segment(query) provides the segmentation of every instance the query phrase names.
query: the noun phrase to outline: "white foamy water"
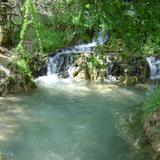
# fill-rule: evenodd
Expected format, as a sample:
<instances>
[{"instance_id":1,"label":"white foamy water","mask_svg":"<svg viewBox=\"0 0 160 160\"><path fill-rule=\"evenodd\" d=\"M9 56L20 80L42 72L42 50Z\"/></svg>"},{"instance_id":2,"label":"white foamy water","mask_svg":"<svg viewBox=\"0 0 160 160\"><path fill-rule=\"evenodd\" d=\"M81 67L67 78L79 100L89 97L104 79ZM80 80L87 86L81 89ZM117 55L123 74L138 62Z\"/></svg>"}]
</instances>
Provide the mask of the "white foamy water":
<instances>
[{"instance_id":1,"label":"white foamy water","mask_svg":"<svg viewBox=\"0 0 160 160\"><path fill-rule=\"evenodd\" d=\"M73 55L82 53L87 54L88 54L92 53L94 48L98 45L102 45L109 40L109 35L105 33L99 32L98 35L98 37L94 37L91 43L85 44L76 45L72 47L67 47L69 48L62 49L57 52L52 56L51 55L48 59L47 72L47 76L41 77L39 77L36 81L41 83L48 84L54 83L60 81L66 82L70 82L73 77L73 75L75 67ZM58 79L59 75L64 75L64 74L69 77L66 80Z\"/></svg>"},{"instance_id":2,"label":"white foamy water","mask_svg":"<svg viewBox=\"0 0 160 160\"><path fill-rule=\"evenodd\" d=\"M160 58L151 56L152 57L147 57L147 61L149 65L150 69L150 79L154 79L152 80L156 79L160 79Z\"/></svg>"},{"instance_id":3,"label":"white foamy water","mask_svg":"<svg viewBox=\"0 0 160 160\"><path fill-rule=\"evenodd\" d=\"M42 76L35 79L35 82L39 85L48 85L46 86L51 85L54 83L62 82L63 83L71 83L72 81L72 79L71 78L61 79L59 78L57 74L53 74L46 76Z\"/></svg>"}]
</instances>

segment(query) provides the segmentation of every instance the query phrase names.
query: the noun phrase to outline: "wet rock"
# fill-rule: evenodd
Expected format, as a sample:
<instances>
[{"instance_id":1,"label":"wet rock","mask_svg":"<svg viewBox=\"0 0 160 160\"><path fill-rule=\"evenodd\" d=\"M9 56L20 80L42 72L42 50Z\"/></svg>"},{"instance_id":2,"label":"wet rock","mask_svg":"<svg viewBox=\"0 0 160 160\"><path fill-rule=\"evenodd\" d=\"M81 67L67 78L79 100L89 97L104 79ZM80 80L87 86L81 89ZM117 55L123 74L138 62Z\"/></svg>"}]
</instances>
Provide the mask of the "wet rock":
<instances>
[{"instance_id":1,"label":"wet rock","mask_svg":"<svg viewBox=\"0 0 160 160\"><path fill-rule=\"evenodd\" d=\"M149 66L145 58L145 57L140 56L136 55L130 55L126 58L125 56L124 58L122 54L113 55L112 56L112 61L111 61L108 69L110 74L118 78L120 84L129 85L133 85L137 83L143 83L147 81L149 77Z\"/></svg>"},{"instance_id":2,"label":"wet rock","mask_svg":"<svg viewBox=\"0 0 160 160\"><path fill-rule=\"evenodd\" d=\"M89 68L87 67L78 67L77 69L73 74L73 75L75 79L86 80L90 80L90 75Z\"/></svg>"},{"instance_id":3,"label":"wet rock","mask_svg":"<svg viewBox=\"0 0 160 160\"><path fill-rule=\"evenodd\" d=\"M138 82L138 78L135 76L125 76L125 80L124 78L123 84L128 86L129 85L134 85Z\"/></svg>"},{"instance_id":4,"label":"wet rock","mask_svg":"<svg viewBox=\"0 0 160 160\"><path fill-rule=\"evenodd\" d=\"M138 83L143 83L147 81L149 77L149 67L147 62L143 56L131 54L133 55L128 55L128 57L126 57L121 53L97 53L99 52L92 54L87 54L83 53L75 54L70 53L66 54L57 54L56 57L56 62L55 60L53 67L51 64L51 69L56 68L54 72L52 73L58 73L59 77L64 78L68 78L68 76L70 76L76 79L86 79L103 82L104 81L108 78L110 82L117 81L122 85L134 85ZM71 68L71 72L69 72L70 67ZM112 77L111 79L108 77Z\"/></svg>"},{"instance_id":5,"label":"wet rock","mask_svg":"<svg viewBox=\"0 0 160 160\"><path fill-rule=\"evenodd\" d=\"M122 75L118 77L119 84L120 82L122 85L125 79L125 76L122 76Z\"/></svg>"},{"instance_id":6,"label":"wet rock","mask_svg":"<svg viewBox=\"0 0 160 160\"><path fill-rule=\"evenodd\" d=\"M99 71L95 69L94 69L92 70L91 71L91 80L92 80L96 81L98 77L98 73Z\"/></svg>"},{"instance_id":7,"label":"wet rock","mask_svg":"<svg viewBox=\"0 0 160 160\"><path fill-rule=\"evenodd\" d=\"M75 67L76 65L75 71L73 73L73 77L76 79L86 80L90 80L91 78L90 73L90 69L89 69L87 60L85 56L83 54L82 56L78 58L75 62Z\"/></svg>"},{"instance_id":8,"label":"wet rock","mask_svg":"<svg viewBox=\"0 0 160 160\"><path fill-rule=\"evenodd\" d=\"M3 96L9 94L15 94L31 90L35 89L36 87L35 83L32 81L30 77L24 76L20 74L13 74L11 75L6 77L0 80L0 95Z\"/></svg>"},{"instance_id":9,"label":"wet rock","mask_svg":"<svg viewBox=\"0 0 160 160\"><path fill-rule=\"evenodd\" d=\"M93 74L91 74L93 78L94 81L100 82L104 82L106 78L106 71L101 69L96 69L98 70L93 70L95 71L91 73Z\"/></svg>"}]
</instances>

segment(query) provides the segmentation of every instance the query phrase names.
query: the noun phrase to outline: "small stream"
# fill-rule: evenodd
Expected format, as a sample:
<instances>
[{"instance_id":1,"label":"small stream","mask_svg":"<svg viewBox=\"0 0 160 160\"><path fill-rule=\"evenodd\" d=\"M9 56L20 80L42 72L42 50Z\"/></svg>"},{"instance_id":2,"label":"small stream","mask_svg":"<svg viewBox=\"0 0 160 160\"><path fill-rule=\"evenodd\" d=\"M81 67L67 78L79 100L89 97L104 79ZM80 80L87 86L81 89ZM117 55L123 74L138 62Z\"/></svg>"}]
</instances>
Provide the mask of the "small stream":
<instances>
[{"instance_id":1,"label":"small stream","mask_svg":"<svg viewBox=\"0 0 160 160\"><path fill-rule=\"evenodd\" d=\"M150 160L148 150L138 145L134 133L130 132L128 124L134 122L134 117L137 112L137 108L141 105L144 100L145 94L144 92L133 89L121 88L117 86L111 85L98 84L87 82L72 82L68 83L62 82L58 82L51 85L42 85L34 92L19 96L12 96L5 98L0 98L0 159L7 160Z\"/></svg>"}]
</instances>

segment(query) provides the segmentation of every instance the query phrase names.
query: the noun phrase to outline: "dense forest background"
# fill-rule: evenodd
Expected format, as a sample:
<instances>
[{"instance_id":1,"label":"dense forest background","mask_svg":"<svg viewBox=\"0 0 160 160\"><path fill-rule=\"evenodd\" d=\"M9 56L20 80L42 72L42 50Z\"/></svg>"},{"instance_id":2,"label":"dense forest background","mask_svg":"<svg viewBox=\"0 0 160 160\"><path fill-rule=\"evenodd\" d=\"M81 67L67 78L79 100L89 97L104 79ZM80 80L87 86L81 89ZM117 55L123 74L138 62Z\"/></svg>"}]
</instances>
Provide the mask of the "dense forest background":
<instances>
[{"instance_id":1,"label":"dense forest background","mask_svg":"<svg viewBox=\"0 0 160 160\"><path fill-rule=\"evenodd\" d=\"M110 35L110 42L113 47L115 44L120 43L126 52L134 53L149 54L158 53L159 51L160 40L159 36L160 32L159 14L160 10L160 3L157 1L144 0L140 1L136 0L129 1L119 0L111 1L93 0L95 1L87 0L55 0L39 1L23 0L19 1L5 0L6 1L1 0L0 14L1 16L1 31L4 35L2 36L7 37L2 39L0 44L11 44L15 46L23 39L28 46L31 40L35 52L38 43L40 44L44 52L51 52L51 51L78 43L91 41L92 38L95 33L101 30L106 30ZM21 36L19 36L22 29L27 34L21 33ZM39 40L34 37L37 35Z\"/></svg>"}]
</instances>

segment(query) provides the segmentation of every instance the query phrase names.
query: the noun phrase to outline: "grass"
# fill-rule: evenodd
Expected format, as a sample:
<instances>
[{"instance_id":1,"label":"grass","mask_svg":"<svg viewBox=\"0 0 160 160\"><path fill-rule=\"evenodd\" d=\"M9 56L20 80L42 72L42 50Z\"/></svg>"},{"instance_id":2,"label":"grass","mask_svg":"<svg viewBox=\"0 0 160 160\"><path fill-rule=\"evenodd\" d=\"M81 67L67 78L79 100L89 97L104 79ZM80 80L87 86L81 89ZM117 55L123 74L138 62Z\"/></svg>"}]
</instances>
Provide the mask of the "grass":
<instances>
[{"instance_id":1,"label":"grass","mask_svg":"<svg viewBox=\"0 0 160 160\"><path fill-rule=\"evenodd\" d=\"M148 96L144 105L144 109L143 107L144 113L144 117L145 117L151 114L157 110L158 109L160 109L160 85L158 85L152 93Z\"/></svg>"},{"instance_id":2,"label":"grass","mask_svg":"<svg viewBox=\"0 0 160 160\"><path fill-rule=\"evenodd\" d=\"M48 52L55 51L57 49L62 48L64 47L66 42L65 38L65 34L61 32L57 32L53 31L49 28L45 26L44 25L41 29L40 33L42 44L42 45L44 52Z\"/></svg>"}]
</instances>

